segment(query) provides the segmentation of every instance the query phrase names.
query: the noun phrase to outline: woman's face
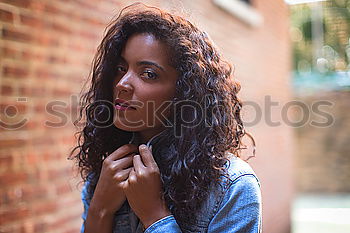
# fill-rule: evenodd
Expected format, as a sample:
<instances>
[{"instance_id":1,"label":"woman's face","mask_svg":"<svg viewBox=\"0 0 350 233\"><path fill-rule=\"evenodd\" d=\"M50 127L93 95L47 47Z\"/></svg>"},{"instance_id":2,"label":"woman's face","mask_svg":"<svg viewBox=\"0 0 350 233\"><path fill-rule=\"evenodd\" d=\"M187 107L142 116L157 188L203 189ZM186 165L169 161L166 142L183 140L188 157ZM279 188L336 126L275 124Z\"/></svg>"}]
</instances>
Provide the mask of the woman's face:
<instances>
[{"instance_id":1,"label":"woman's face","mask_svg":"<svg viewBox=\"0 0 350 233\"><path fill-rule=\"evenodd\" d=\"M144 34L136 34L130 37L121 53L121 58L115 68L118 71L114 81L113 93L114 105L114 125L118 128L127 131L139 132L141 139L148 140L153 136L164 129L164 119L169 117L169 104L174 96L177 77L177 72L169 63L170 59L167 45L160 41L150 34L142 33Z\"/></svg>"}]
</instances>

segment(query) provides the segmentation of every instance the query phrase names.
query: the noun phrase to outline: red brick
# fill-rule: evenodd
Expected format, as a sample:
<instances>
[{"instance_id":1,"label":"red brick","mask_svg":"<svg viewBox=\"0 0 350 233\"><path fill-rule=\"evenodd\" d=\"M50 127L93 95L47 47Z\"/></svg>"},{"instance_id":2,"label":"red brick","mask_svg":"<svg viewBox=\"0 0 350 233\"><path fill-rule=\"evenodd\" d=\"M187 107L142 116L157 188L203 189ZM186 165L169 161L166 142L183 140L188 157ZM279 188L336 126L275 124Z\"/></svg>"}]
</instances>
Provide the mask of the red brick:
<instances>
[{"instance_id":1,"label":"red brick","mask_svg":"<svg viewBox=\"0 0 350 233\"><path fill-rule=\"evenodd\" d=\"M12 203L15 203L11 201L6 191L7 190L2 189L4 190L0 190L0 206L4 206Z\"/></svg>"},{"instance_id":2,"label":"red brick","mask_svg":"<svg viewBox=\"0 0 350 233\"><path fill-rule=\"evenodd\" d=\"M12 86L3 84L4 85L1 85L0 93L3 95L11 95L13 92L13 88Z\"/></svg>"},{"instance_id":3,"label":"red brick","mask_svg":"<svg viewBox=\"0 0 350 233\"><path fill-rule=\"evenodd\" d=\"M57 73L46 68L38 68L35 73L35 76L40 79L59 78L59 75Z\"/></svg>"},{"instance_id":4,"label":"red brick","mask_svg":"<svg viewBox=\"0 0 350 233\"><path fill-rule=\"evenodd\" d=\"M91 2L80 0L76 0L78 3L80 7L87 9L91 9L95 11L99 11L98 10L95 4Z\"/></svg>"},{"instance_id":5,"label":"red brick","mask_svg":"<svg viewBox=\"0 0 350 233\"><path fill-rule=\"evenodd\" d=\"M42 126L40 122L36 121L35 122L32 118L31 120L27 121L23 127L23 129L28 130L33 130L40 129Z\"/></svg>"},{"instance_id":6,"label":"red brick","mask_svg":"<svg viewBox=\"0 0 350 233\"><path fill-rule=\"evenodd\" d=\"M49 180L53 180L62 179L60 178L65 177L66 174L70 174L72 172L71 168L67 167L69 168L65 168L53 169L48 170L48 178Z\"/></svg>"},{"instance_id":7,"label":"red brick","mask_svg":"<svg viewBox=\"0 0 350 233\"><path fill-rule=\"evenodd\" d=\"M52 54L48 56L44 59L49 63L59 63L63 64L67 63L66 58L57 56L56 54Z\"/></svg>"},{"instance_id":8,"label":"red brick","mask_svg":"<svg viewBox=\"0 0 350 233\"><path fill-rule=\"evenodd\" d=\"M2 174L0 174L0 186L3 187L4 187L16 184L24 183L28 181L28 173L24 172L12 172L10 173L6 172ZM1 147L1 143L0 145Z\"/></svg>"},{"instance_id":9,"label":"red brick","mask_svg":"<svg viewBox=\"0 0 350 233\"><path fill-rule=\"evenodd\" d=\"M40 103L36 103L34 106L34 109L35 113L45 113L45 108L46 104L44 103L38 102Z\"/></svg>"},{"instance_id":10,"label":"red brick","mask_svg":"<svg viewBox=\"0 0 350 233\"><path fill-rule=\"evenodd\" d=\"M67 216L60 217L54 220L52 224L50 224L50 228L55 229L56 229L62 226L62 225L66 225L67 224L71 221L72 221L72 216L67 215Z\"/></svg>"},{"instance_id":11,"label":"red brick","mask_svg":"<svg viewBox=\"0 0 350 233\"><path fill-rule=\"evenodd\" d=\"M50 153L44 153L42 157L44 161L51 161L60 160L62 158L61 154L56 152L57 153L53 152L48 152Z\"/></svg>"},{"instance_id":12,"label":"red brick","mask_svg":"<svg viewBox=\"0 0 350 233\"><path fill-rule=\"evenodd\" d=\"M80 31L79 34L81 37L86 38L87 38L93 41L98 39L99 37L100 39L100 35L93 33L89 31L87 31L83 30L85 31Z\"/></svg>"},{"instance_id":13,"label":"red brick","mask_svg":"<svg viewBox=\"0 0 350 233\"><path fill-rule=\"evenodd\" d=\"M73 135L71 136L63 137L62 139L62 143L68 145L75 144L76 140L74 136Z\"/></svg>"},{"instance_id":14,"label":"red brick","mask_svg":"<svg viewBox=\"0 0 350 233\"><path fill-rule=\"evenodd\" d=\"M22 117L16 120L16 122L11 122L4 120L0 121L0 132L3 131L18 131L26 129L26 124L28 123L28 119L26 117L22 116ZM0 145L5 145L9 147L13 147L17 146L20 147L24 145L26 144L17 144L17 142L25 142L24 140L18 141L16 138L14 141L10 139L3 139L3 141L0 141Z\"/></svg>"},{"instance_id":15,"label":"red brick","mask_svg":"<svg viewBox=\"0 0 350 233\"><path fill-rule=\"evenodd\" d=\"M49 191L49 187L48 187L44 185L40 185L36 184L37 185L27 185L22 187L22 193L21 200L27 202L32 202L38 200L42 200L47 197Z\"/></svg>"},{"instance_id":16,"label":"red brick","mask_svg":"<svg viewBox=\"0 0 350 233\"><path fill-rule=\"evenodd\" d=\"M14 186L16 187L13 187L1 190L0 195L0 205L2 206L6 206L17 205L23 201L22 197L23 192L22 191L22 187Z\"/></svg>"},{"instance_id":17,"label":"red brick","mask_svg":"<svg viewBox=\"0 0 350 233\"><path fill-rule=\"evenodd\" d=\"M59 97L57 96L62 96L67 97L72 94L73 94L71 90L66 89L62 88L57 88L53 89L53 95Z\"/></svg>"},{"instance_id":18,"label":"red brick","mask_svg":"<svg viewBox=\"0 0 350 233\"><path fill-rule=\"evenodd\" d=\"M0 168L7 168L11 166L14 160L12 155L9 153L7 154L0 154Z\"/></svg>"},{"instance_id":19,"label":"red brick","mask_svg":"<svg viewBox=\"0 0 350 233\"><path fill-rule=\"evenodd\" d=\"M15 67L7 65L6 64L3 68L3 72L2 72L4 76L18 78L25 78L27 77L29 73L27 69L19 67Z\"/></svg>"},{"instance_id":20,"label":"red brick","mask_svg":"<svg viewBox=\"0 0 350 233\"><path fill-rule=\"evenodd\" d=\"M56 22L52 22L50 26L51 26L52 30L63 33L69 35L73 33L73 31L69 26L68 24L64 24Z\"/></svg>"},{"instance_id":21,"label":"red brick","mask_svg":"<svg viewBox=\"0 0 350 233\"><path fill-rule=\"evenodd\" d=\"M31 4L32 0L2 0L3 3L11 4L11 5L19 7L28 8Z\"/></svg>"},{"instance_id":22,"label":"red brick","mask_svg":"<svg viewBox=\"0 0 350 233\"><path fill-rule=\"evenodd\" d=\"M38 96L38 97L42 96L46 96L47 94L48 89L44 87L33 87L31 91L31 95L34 96Z\"/></svg>"},{"instance_id":23,"label":"red brick","mask_svg":"<svg viewBox=\"0 0 350 233\"><path fill-rule=\"evenodd\" d=\"M47 232L47 230L49 226L49 224L44 222L37 222L36 224L35 222L34 228L34 232Z\"/></svg>"},{"instance_id":24,"label":"red brick","mask_svg":"<svg viewBox=\"0 0 350 233\"><path fill-rule=\"evenodd\" d=\"M1 227L1 233L25 233L21 231L19 226L17 225L6 225L3 227Z\"/></svg>"},{"instance_id":25,"label":"red brick","mask_svg":"<svg viewBox=\"0 0 350 233\"><path fill-rule=\"evenodd\" d=\"M10 46L1 48L2 56L5 58L21 60L27 60L25 61L31 60L45 61L45 56L41 55L43 54L34 53L30 50L25 50L23 51L19 49L21 48L15 47L8 47Z\"/></svg>"},{"instance_id":26,"label":"red brick","mask_svg":"<svg viewBox=\"0 0 350 233\"><path fill-rule=\"evenodd\" d=\"M36 153L27 153L25 157L26 161L28 164L29 165L35 165L39 160L39 155Z\"/></svg>"},{"instance_id":27,"label":"red brick","mask_svg":"<svg viewBox=\"0 0 350 233\"><path fill-rule=\"evenodd\" d=\"M24 86L20 86L18 92L19 90L19 95L22 96L26 96L30 95L30 88Z\"/></svg>"},{"instance_id":28,"label":"red brick","mask_svg":"<svg viewBox=\"0 0 350 233\"><path fill-rule=\"evenodd\" d=\"M15 233L33 233L31 232L38 233L44 233L49 232L48 229L48 223L43 221L45 221L45 219L41 219L37 220L28 219L28 220L20 222L20 229Z\"/></svg>"},{"instance_id":29,"label":"red brick","mask_svg":"<svg viewBox=\"0 0 350 233\"><path fill-rule=\"evenodd\" d=\"M13 16L12 12L8 11L5 10L0 8L0 21L7 22L13 22L14 17Z\"/></svg>"},{"instance_id":30,"label":"red brick","mask_svg":"<svg viewBox=\"0 0 350 233\"><path fill-rule=\"evenodd\" d=\"M19 30L19 29L12 27L13 28L4 27L2 30L2 35L4 39L23 42L28 42L32 41L32 36L28 33Z\"/></svg>"},{"instance_id":31,"label":"red brick","mask_svg":"<svg viewBox=\"0 0 350 233\"><path fill-rule=\"evenodd\" d=\"M36 205L31 209L34 215L37 216L45 214L48 214L53 212L57 210L59 206L59 203L51 201L47 201L43 202L36 203Z\"/></svg>"},{"instance_id":32,"label":"red brick","mask_svg":"<svg viewBox=\"0 0 350 233\"><path fill-rule=\"evenodd\" d=\"M60 42L58 37L52 35L52 33L46 32L47 33L43 32L44 33L39 33L34 36L33 35L33 40L41 46L51 46L56 48L60 46Z\"/></svg>"},{"instance_id":33,"label":"red brick","mask_svg":"<svg viewBox=\"0 0 350 233\"><path fill-rule=\"evenodd\" d=\"M0 139L0 148L4 148L17 147L22 147L26 145L24 144L28 143L24 140L20 139Z\"/></svg>"},{"instance_id":34,"label":"red brick","mask_svg":"<svg viewBox=\"0 0 350 233\"><path fill-rule=\"evenodd\" d=\"M8 47L4 47L2 48L1 49L2 53L1 53L4 59L5 58L9 58L14 59L19 57L19 53L20 54L18 50Z\"/></svg>"},{"instance_id":35,"label":"red brick","mask_svg":"<svg viewBox=\"0 0 350 233\"><path fill-rule=\"evenodd\" d=\"M43 87L20 87L19 90L19 94L23 96L23 95L26 96L40 97L48 95L47 94L47 88Z\"/></svg>"},{"instance_id":36,"label":"red brick","mask_svg":"<svg viewBox=\"0 0 350 233\"><path fill-rule=\"evenodd\" d=\"M21 22L24 26L25 25L37 28L39 27L43 27L44 26L44 22L41 20L31 15L25 15L21 14L20 17Z\"/></svg>"},{"instance_id":37,"label":"red brick","mask_svg":"<svg viewBox=\"0 0 350 233\"><path fill-rule=\"evenodd\" d=\"M12 208L8 210L6 210L0 211L0 225L7 223L7 224L15 221L19 221L25 218L30 216L30 210L26 207L20 207L16 208Z\"/></svg>"},{"instance_id":38,"label":"red brick","mask_svg":"<svg viewBox=\"0 0 350 233\"><path fill-rule=\"evenodd\" d=\"M92 18L86 15L81 15L80 18L80 20L86 23L97 26L103 27L105 26L105 22L101 21L101 20L96 18Z\"/></svg>"},{"instance_id":39,"label":"red brick","mask_svg":"<svg viewBox=\"0 0 350 233\"><path fill-rule=\"evenodd\" d=\"M65 194L70 192L72 191L70 185L67 183L60 185L56 187L56 193L59 195Z\"/></svg>"},{"instance_id":40,"label":"red brick","mask_svg":"<svg viewBox=\"0 0 350 233\"><path fill-rule=\"evenodd\" d=\"M56 5L51 4L48 4L44 5L44 11L55 14L55 15L59 14L63 14L62 13Z\"/></svg>"},{"instance_id":41,"label":"red brick","mask_svg":"<svg viewBox=\"0 0 350 233\"><path fill-rule=\"evenodd\" d=\"M31 7L33 10L38 12L38 11L40 12L44 10L44 3L41 1L32 1L31 6Z\"/></svg>"},{"instance_id":42,"label":"red brick","mask_svg":"<svg viewBox=\"0 0 350 233\"><path fill-rule=\"evenodd\" d=\"M40 62L45 60L45 56L41 54L32 52L33 51L25 51L21 52L21 59L26 60L33 60L38 61Z\"/></svg>"},{"instance_id":43,"label":"red brick","mask_svg":"<svg viewBox=\"0 0 350 233\"><path fill-rule=\"evenodd\" d=\"M45 135L41 136L38 136L34 138L33 137L30 141L31 144L36 146L43 145L51 145L55 142L54 141L52 138L48 137Z\"/></svg>"},{"instance_id":44,"label":"red brick","mask_svg":"<svg viewBox=\"0 0 350 233\"><path fill-rule=\"evenodd\" d=\"M80 231L80 228L74 228L64 231L64 233L75 233Z\"/></svg>"},{"instance_id":45,"label":"red brick","mask_svg":"<svg viewBox=\"0 0 350 233\"><path fill-rule=\"evenodd\" d=\"M35 184L34 185L22 184L23 185L10 187L9 188L0 190L0 205L3 206L7 205L8 206L26 202L26 203L31 202L37 200L42 200L47 197L48 189L47 187L41 185Z\"/></svg>"},{"instance_id":46,"label":"red brick","mask_svg":"<svg viewBox=\"0 0 350 233\"><path fill-rule=\"evenodd\" d=\"M28 108L28 107L26 104L18 102L10 102L6 103L0 103L0 112L5 115L13 116L18 114L22 114L26 112Z\"/></svg>"}]
</instances>

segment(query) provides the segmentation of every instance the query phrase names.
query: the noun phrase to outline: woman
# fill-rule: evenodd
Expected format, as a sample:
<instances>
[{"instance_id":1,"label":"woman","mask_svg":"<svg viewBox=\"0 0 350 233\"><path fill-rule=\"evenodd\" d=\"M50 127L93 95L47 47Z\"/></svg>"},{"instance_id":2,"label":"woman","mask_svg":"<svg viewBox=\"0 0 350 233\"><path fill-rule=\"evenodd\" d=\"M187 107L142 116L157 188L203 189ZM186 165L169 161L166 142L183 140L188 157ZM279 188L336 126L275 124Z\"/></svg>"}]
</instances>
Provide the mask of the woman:
<instances>
[{"instance_id":1,"label":"woman","mask_svg":"<svg viewBox=\"0 0 350 233\"><path fill-rule=\"evenodd\" d=\"M79 144L72 152L79 148L79 153L75 155L83 178L85 182L82 193L84 207L82 232L261 232L261 200L259 182L251 167L239 158L243 143L240 139L246 134L240 115L241 103L237 96L240 89L239 84L233 80L231 66L223 60L206 34L185 19L153 7L147 7L141 4L134 4L122 10L121 14L110 24L95 57L91 77L91 87L82 97L83 106L80 113L84 110L86 121L79 137Z\"/></svg>"}]
</instances>

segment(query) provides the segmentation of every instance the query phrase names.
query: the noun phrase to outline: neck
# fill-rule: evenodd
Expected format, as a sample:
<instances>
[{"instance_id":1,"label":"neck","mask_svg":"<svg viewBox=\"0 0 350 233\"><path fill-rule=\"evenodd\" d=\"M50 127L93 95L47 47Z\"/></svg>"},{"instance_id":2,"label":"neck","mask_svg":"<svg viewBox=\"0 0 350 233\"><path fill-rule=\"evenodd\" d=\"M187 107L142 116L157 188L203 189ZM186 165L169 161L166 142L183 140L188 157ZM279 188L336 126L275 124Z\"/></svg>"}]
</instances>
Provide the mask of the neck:
<instances>
[{"instance_id":1,"label":"neck","mask_svg":"<svg viewBox=\"0 0 350 233\"><path fill-rule=\"evenodd\" d=\"M163 129L165 128L157 128L159 129L154 129L147 131L141 131L136 133L137 137L141 143L146 143L154 137L158 135L165 130Z\"/></svg>"}]
</instances>

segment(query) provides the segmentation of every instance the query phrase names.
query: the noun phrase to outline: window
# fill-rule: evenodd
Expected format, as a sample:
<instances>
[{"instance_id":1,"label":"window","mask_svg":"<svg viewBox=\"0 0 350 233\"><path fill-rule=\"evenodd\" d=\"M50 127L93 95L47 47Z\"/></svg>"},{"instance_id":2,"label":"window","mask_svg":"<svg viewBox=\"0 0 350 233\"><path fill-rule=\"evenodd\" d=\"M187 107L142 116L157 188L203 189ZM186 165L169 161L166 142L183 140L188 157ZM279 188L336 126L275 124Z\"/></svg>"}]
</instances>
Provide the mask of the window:
<instances>
[{"instance_id":1,"label":"window","mask_svg":"<svg viewBox=\"0 0 350 233\"><path fill-rule=\"evenodd\" d=\"M248 4L251 4L251 0L239 0L245 2Z\"/></svg>"},{"instance_id":2,"label":"window","mask_svg":"<svg viewBox=\"0 0 350 233\"><path fill-rule=\"evenodd\" d=\"M256 27L262 24L263 22L263 18L261 14L255 9L254 8L252 4L253 0L213 0L214 4L231 14L243 22L251 26Z\"/></svg>"}]
</instances>

